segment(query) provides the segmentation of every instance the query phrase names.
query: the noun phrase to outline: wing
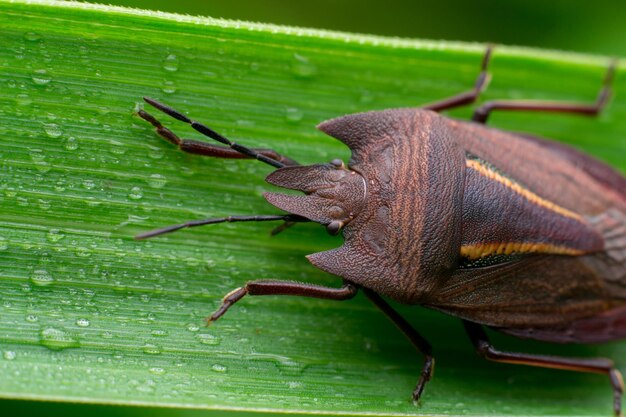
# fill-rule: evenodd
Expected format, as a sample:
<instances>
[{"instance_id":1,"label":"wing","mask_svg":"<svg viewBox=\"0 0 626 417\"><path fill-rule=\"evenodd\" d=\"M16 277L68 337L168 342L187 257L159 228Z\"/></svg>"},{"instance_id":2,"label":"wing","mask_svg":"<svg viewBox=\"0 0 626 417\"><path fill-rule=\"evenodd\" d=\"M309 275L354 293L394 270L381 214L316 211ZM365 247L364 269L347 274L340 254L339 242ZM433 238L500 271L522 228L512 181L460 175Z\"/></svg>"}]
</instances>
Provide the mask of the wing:
<instances>
[{"instance_id":1,"label":"wing","mask_svg":"<svg viewBox=\"0 0 626 417\"><path fill-rule=\"evenodd\" d=\"M604 278L603 271L597 271L599 256L611 267L619 267L624 268L624 264L606 257L605 252L599 254L576 257L553 255L539 255L526 257L506 264L483 268L460 270L441 288L424 305L464 319L495 327L516 328L541 327L557 327L578 319L594 316L626 304L626 280L609 281Z\"/></svg>"},{"instance_id":2,"label":"wing","mask_svg":"<svg viewBox=\"0 0 626 417\"><path fill-rule=\"evenodd\" d=\"M592 219L591 223L604 239L604 250L584 256L543 255L526 257L501 265L489 267L458 270L453 276L427 303L431 307L468 320L496 327L515 329L561 328L576 321L598 317L626 305L626 213L613 209ZM617 320L618 315L611 313Z\"/></svg>"}]
</instances>

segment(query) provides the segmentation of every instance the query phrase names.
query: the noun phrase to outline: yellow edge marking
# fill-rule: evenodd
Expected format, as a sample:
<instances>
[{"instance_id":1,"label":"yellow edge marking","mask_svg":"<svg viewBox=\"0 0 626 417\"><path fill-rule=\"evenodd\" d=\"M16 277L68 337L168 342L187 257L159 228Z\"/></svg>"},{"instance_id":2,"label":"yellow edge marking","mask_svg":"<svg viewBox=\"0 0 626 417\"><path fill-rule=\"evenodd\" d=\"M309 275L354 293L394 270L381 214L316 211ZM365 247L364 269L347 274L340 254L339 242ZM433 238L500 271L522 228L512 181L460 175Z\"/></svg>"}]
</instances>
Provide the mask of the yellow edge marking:
<instances>
[{"instance_id":1,"label":"yellow edge marking","mask_svg":"<svg viewBox=\"0 0 626 417\"><path fill-rule=\"evenodd\" d=\"M518 242L503 242L499 243L483 243L461 246L461 256L473 260L479 259L486 256L503 254L506 255L528 253L540 253L549 254L570 255L575 256L584 254L584 251L563 246L555 245L544 243Z\"/></svg>"},{"instance_id":2,"label":"yellow edge marking","mask_svg":"<svg viewBox=\"0 0 626 417\"><path fill-rule=\"evenodd\" d=\"M497 181L532 203L548 209L561 215L567 217L583 222L583 220L581 216L571 211L543 198L523 187L517 183L492 170L478 161L477 160L467 159L466 162L466 166L475 170L484 176L492 180Z\"/></svg>"}]
</instances>

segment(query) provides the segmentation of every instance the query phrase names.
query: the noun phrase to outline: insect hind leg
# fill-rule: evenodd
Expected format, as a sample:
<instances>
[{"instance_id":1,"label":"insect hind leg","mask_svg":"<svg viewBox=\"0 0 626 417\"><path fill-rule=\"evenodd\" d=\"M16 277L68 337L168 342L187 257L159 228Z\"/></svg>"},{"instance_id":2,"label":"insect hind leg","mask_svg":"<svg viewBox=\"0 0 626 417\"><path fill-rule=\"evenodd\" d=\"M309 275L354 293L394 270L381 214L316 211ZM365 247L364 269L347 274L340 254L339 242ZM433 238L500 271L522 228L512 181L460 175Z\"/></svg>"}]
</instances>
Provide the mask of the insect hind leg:
<instances>
[{"instance_id":1,"label":"insect hind leg","mask_svg":"<svg viewBox=\"0 0 626 417\"><path fill-rule=\"evenodd\" d=\"M487 86L490 80L490 75L488 71L488 66L491 59L493 49L493 45L488 45L483 57L481 65L481 70L476 80L473 88L469 90L447 98L419 107L437 112L455 108L471 104L477 101L481 93Z\"/></svg>"},{"instance_id":2,"label":"insect hind leg","mask_svg":"<svg viewBox=\"0 0 626 417\"><path fill-rule=\"evenodd\" d=\"M520 100L498 100L486 102L475 110L471 120L476 122L486 124L488 118L493 110L520 111L545 112L560 113L568 113L592 116L597 116L605 106L611 95L613 81L617 64L617 60L612 60L605 75L602 86L595 102L589 104L581 103L559 102Z\"/></svg>"},{"instance_id":3,"label":"insect hind leg","mask_svg":"<svg viewBox=\"0 0 626 417\"><path fill-rule=\"evenodd\" d=\"M493 347L481 325L463 320L463 325L477 353L482 357L490 361L531 366L567 370L581 372L605 374L609 377L613 390L613 407L616 416L621 416L621 399L624 389L624 385L622 375L615 367L611 360L603 358L593 358L589 359L575 358L569 358L553 356L500 351Z\"/></svg>"}]
</instances>

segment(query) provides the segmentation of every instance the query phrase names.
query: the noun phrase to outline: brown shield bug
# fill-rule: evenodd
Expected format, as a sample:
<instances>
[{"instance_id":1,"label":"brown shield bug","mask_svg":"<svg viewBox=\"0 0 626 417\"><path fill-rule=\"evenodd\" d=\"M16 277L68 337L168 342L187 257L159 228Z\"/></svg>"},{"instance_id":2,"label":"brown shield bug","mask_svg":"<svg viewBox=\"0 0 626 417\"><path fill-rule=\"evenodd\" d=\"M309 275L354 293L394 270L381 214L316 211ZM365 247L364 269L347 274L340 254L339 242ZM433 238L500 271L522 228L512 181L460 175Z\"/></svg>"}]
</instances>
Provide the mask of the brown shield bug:
<instances>
[{"instance_id":1,"label":"brown shield bug","mask_svg":"<svg viewBox=\"0 0 626 417\"><path fill-rule=\"evenodd\" d=\"M424 357L423 370L412 396L416 402L433 373L434 361L430 344L381 297L388 297L398 302L422 305L460 318L470 339L479 355L493 361L605 374L613 387L615 414L621 414L622 377L611 360L570 358L499 351L491 345L482 326L524 338L563 343L596 343L626 337L626 178L610 167L566 145L524 134L510 133L485 126L489 114L495 110L598 114L608 100L616 63L611 64L595 104L521 101L489 101L476 109L471 122L448 119L438 112L475 102L489 80L487 69L492 50L487 48L475 86L471 90L420 108L376 111L346 116L320 123L319 129L349 146L353 155L347 165L338 159L326 164L304 166L270 149L254 149L236 144L208 127L155 100L144 98L150 105L226 146L179 138L147 112L141 110L138 115L153 125L159 135L188 153L225 158L255 158L276 168L265 180L275 185L305 193L299 196L266 192L267 201L288 214L225 217L192 221L137 235L140 240L188 227L225 222L283 221L274 233L299 222L318 222L332 235L343 233L343 246L306 257L314 266L344 279L340 289L279 280L254 280L226 295L220 308L207 319L214 322L245 295L288 295L340 300L352 299L360 289L401 330Z\"/></svg>"}]
</instances>

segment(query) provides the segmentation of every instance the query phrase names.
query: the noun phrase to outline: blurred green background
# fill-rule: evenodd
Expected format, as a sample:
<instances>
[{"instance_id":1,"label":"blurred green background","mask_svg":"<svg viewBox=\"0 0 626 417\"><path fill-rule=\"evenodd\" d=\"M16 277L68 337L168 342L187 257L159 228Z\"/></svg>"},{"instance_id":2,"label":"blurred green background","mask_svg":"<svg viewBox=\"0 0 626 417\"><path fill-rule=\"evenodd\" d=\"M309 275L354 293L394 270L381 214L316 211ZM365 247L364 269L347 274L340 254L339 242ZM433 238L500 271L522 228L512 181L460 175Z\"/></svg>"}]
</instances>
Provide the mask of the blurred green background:
<instances>
[{"instance_id":1,"label":"blurred green background","mask_svg":"<svg viewBox=\"0 0 626 417\"><path fill-rule=\"evenodd\" d=\"M580 0L503 0L441 0L437 1L409 0L364 1L354 0L318 0L310 2L283 0L231 0L227 1L207 0L107 0L108 4L188 14L298 26L401 37L487 42L594 53L626 57L626 0L596 0L592 2ZM70 404L55 404L21 401L1 401L0 408L4 416L16 414L54 416L58 415L129 416L232 417L251 416L244 413L158 409Z\"/></svg>"},{"instance_id":2,"label":"blurred green background","mask_svg":"<svg viewBox=\"0 0 626 417\"><path fill-rule=\"evenodd\" d=\"M488 42L595 53L619 56L626 56L626 0L473 0L387 0L383 1L363 0L324 0L306 1L280 0L107 0L108 4L189 14L297 26L403 37Z\"/></svg>"}]
</instances>

